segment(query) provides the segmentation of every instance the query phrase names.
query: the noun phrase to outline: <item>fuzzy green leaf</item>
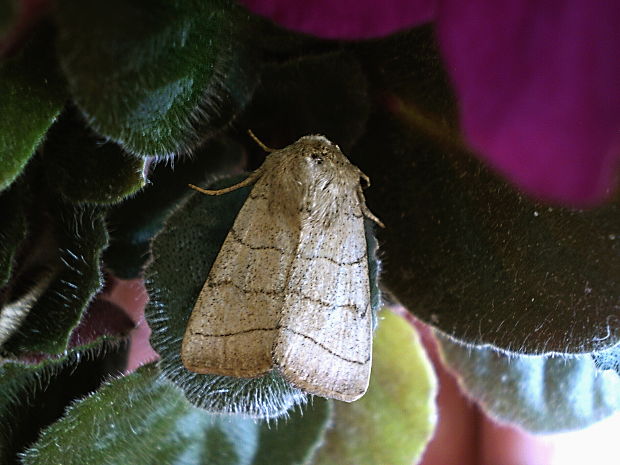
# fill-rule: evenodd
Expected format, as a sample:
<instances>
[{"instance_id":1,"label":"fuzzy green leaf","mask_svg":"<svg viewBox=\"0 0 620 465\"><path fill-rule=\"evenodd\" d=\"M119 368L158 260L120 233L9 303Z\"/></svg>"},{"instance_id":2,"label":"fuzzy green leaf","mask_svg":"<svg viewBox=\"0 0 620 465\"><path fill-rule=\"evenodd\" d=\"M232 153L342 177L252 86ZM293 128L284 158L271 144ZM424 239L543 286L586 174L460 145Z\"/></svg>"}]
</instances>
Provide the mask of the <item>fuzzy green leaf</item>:
<instances>
[{"instance_id":1,"label":"fuzzy green leaf","mask_svg":"<svg viewBox=\"0 0 620 465\"><path fill-rule=\"evenodd\" d=\"M67 411L65 417L45 430L38 441L24 455L24 464L31 465L52 463L101 465L112 463L134 464L235 465L295 465L310 454L320 439L329 417L330 410L324 401L275 424L260 424L250 419L231 416L211 415L190 405L179 390L170 382L161 378L154 366L147 366L128 376L110 382L97 392L83 400L75 402Z\"/></svg>"},{"instance_id":2,"label":"fuzzy green leaf","mask_svg":"<svg viewBox=\"0 0 620 465\"><path fill-rule=\"evenodd\" d=\"M188 464L233 465L250 464L255 451L258 435L258 425L250 421L210 417L203 412L191 407L179 391L171 383L157 379L157 371L152 367L147 367L131 375L110 382L97 392L83 400L75 403L67 410L65 417L45 430L38 441L24 455L24 464L30 465L54 463L91 465L115 463L134 464Z\"/></svg>"},{"instance_id":3,"label":"fuzzy green leaf","mask_svg":"<svg viewBox=\"0 0 620 465\"><path fill-rule=\"evenodd\" d=\"M44 215L46 222L42 234L36 238L37 243L32 245L32 257L47 254L46 261L36 267L46 269L53 277L29 312L18 331L7 342L2 349L13 354L36 352L59 354L66 350L71 331L76 327L87 305L102 286L102 278L100 268L100 255L108 240L102 212L94 207L87 206L79 208L52 200L48 205L40 198L41 203L37 205L42 209L49 208L49 215ZM22 273L30 274L30 270L22 270ZM37 247L42 250L37 252Z\"/></svg>"},{"instance_id":4,"label":"fuzzy green leaf","mask_svg":"<svg viewBox=\"0 0 620 465\"><path fill-rule=\"evenodd\" d=\"M436 333L442 357L445 363L454 370L462 388L481 404L488 414L500 421L514 423L529 431L540 433L550 433L580 429L605 418L620 410L620 376L615 372L598 370L591 354L561 356L556 355L532 356L502 353L488 347L472 347L456 342Z\"/></svg>"},{"instance_id":5,"label":"fuzzy green leaf","mask_svg":"<svg viewBox=\"0 0 620 465\"><path fill-rule=\"evenodd\" d=\"M128 155L116 144L104 141L83 125L78 116L72 111L67 111L51 129L44 145L43 153L44 171L50 185L55 189L67 200L76 203L94 203L103 205L117 203L142 188L145 183L144 173L146 160Z\"/></svg>"},{"instance_id":6,"label":"fuzzy green leaf","mask_svg":"<svg viewBox=\"0 0 620 465\"><path fill-rule=\"evenodd\" d=\"M93 128L135 154L151 156L189 151L232 118L248 100L257 81L258 67L239 41L235 39L238 28L245 24L244 17L232 3L224 0L206 2L191 0L103 0L84 2L80 0L63 0L58 2L56 18L60 31L59 48L61 64L66 74L73 97Z\"/></svg>"},{"instance_id":7,"label":"fuzzy green leaf","mask_svg":"<svg viewBox=\"0 0 620 465\"><path fill-rule=\"evenodd\" d=\"M1 307L3 299L1 295L1 288L6 285L13 272L15 259L16 254L26 235L26 221L24 213L22 209L21 191L14 186L0 194L0 217L2 220L0 223L0 305Z\"/></svg>"},{"instance_id":8,"label":"fuzzy green leaf","mask_svg":"<svg viewBox=\"0 0 620 465\"><path fill-rule=\"evenodd\" d=\"M282 415L294 405L305 402L305 394L300 390L289 385L275 369L261 377L248 379L211 375L202 375L188 371L180 359L181 341L194 304L222 244L251 188L246 187L221 196L194 195L171 215L166 224L166 228L154 239L152 252L153 258L145 273L151 299L146 310L146 317L152 330L151 345L161 355L160 363L163 373L185 391L190 401L196 405L212 411L238 412L257 417L274 417ZM376 283L377 270L374 241L369 239L370 265L372 284L371 294L374 302L378 302ZM231 178L216 184L215 188L233 185L242 178Z\"/></svg>"},{"instance_id":9,"label":"fuzzy green leaf","mask_svg":"<svg viewBox=\"0 0 620 465\"><path fill-rule=\"evenodd\" d=\"M619 202L585 212L540 205L520 195L515 189L496 177L470 154L457 145L445 145L423 126L397 119L393 114L378 112L370 121L368 131L352 152L352 161L370 176L373 186L365 192L369 207L387 225L379 234L386 265L383 282L405 306L421 318L459 339L474 344L488 343L504 349L529 353L594 351L614 345L620 338L620 326L609 323L620 320L620 279L620 259Z\"/></svg>"},{"instance_id":10,"label":"fuzzy green leaf","mask_svg":"<svg viewBox=\"0 0 620 465\"><path fill-rule=\"evenodd\" d=\"M178 157L173 164L163 163L157 164L149 177L149 184L136 195L111 209L107 220L111 232L110 245L104 255L105 264L116 276L126 279L134 278L138 276L149 257L150 241L161 229L167 216L193 191L188 187L188 183L203 185L224 173L232 171L235 166L239 166L244 152L243 146L229 137L219 137L199 147L191 157Z\"/></svg>"},{"instance_id":11,"label":"fuzzy green leaf","mask_svg":"<svg viewBox=\"0 0 620 465\"><path fill-rule=\"evenodd\" d=\"M41 429L61 416L67 404L72 400L96 389L104 378L118 374L125 364L126 356L126 345L101 345L88 349L71 350L64 358L47 359L37 363L27 365L5 360L0 361L0 463L5 464L23 463L16 457L29 445L36 440Z\"/></svg>"},{"instance_id":12,"label":"fuzzy green leaf","mask_svg":"<svg viewBox=\"0 0 620 465\"><path fill-rule=\"evenodd\" d=\"M16 16L18 9L18 0L0 0L0 40L2 37L10 27L12 23Z\"/></svg>"},{"instance_id":13,"label":"fuzzy green leaf","mask_svg":"<svg viewBox=\"0 0 620 465\"><path fill-rule=\"evenodd\" d=\"M254 465L300 465L310 463L311 458L324 441L324 437L333 416L333 402L317 397L303 407L290 412L288 416L283 419L278 419L275 424L263 423L260 431L259 442L260 446L252 463Z\"/></svg>"},{"instance_id":14,"label":"fuzzy green leaf","mask_svg":"<svg viewBox=\"0 0 620 465\"><path fill-rule=\"evenodd\" d=\"M322 134L341 146L345 154L364 130L369 113L370 107L366 78L358 61L353 55L343 52L334 52L321 55L296 59L281 65L274 66L266 70L252 102L238 123L242 127L250 128L270 146L281 148L292 143L300 137L309 134Z\"/></svg>"},{"instance_id":15,"label":"fuzzy green leaf","mask_svg":"<svg viewBox=\"0 0 620 465\"><path fill-rule=\"evenodd\" d=\"M49 128L62 109L66 96L64 88L57 74L51 35L48 30L39 30L18 55L0 64L0 106L2 113L0 120L0 190L4 189L16 179L38 147Z\"/></svg>"},{"instance_id":16,"label":"fuzzy green leaf","mask_svg":"<svg viewBox=\"0 0 620 465\"><path fill-rule=\"evenodd\" d=\"M418 122L439 136L458 137L458 112L455 98L436 43L434 28L431 24L411 29L376 40L353 43L349 46L360 60L369 77L371 92L382 96L381 102L390 106L396 98L415 108Z\"/></svg>"},{"instance_id":17,"label":"fuzzy green leaf","mask_svg":"<svg viewBox=\"0 0 620 465\"><path fill-rule=\"evenodd\" d=\"M40 366L34 367L3 360L0 364L0 462L5 463L10 463L11 457L16 452L14 443L19 442L19 436L25 434L21 431L24 427L19 420L27 404L31 402L33 398L47 387L51 376L51 370Z\"/></svg>"},{"instance_id":18,"label":"fuzzy green leaf","mask_svg":"<svg viewBox=\"0 0 620 465\"><path fill-rule=\"evenodd\" d=\"M28 288L24 290L17 296L13 296L10 287L5 288L3 292L5 299L0 308L0 347L4 348L5 342L15 335L27 318L29 313L41 297L48 289L50 283L57 274L57 270L48 270L35 277L34 283Z\"/></svg>"},{"instance_id":19,"label":"fuzzy green leaf","mask_svg":"<svg viewBox=\"0 0 620 465\"><path fill-rule=\"evenodd\" d=\"M432 366L413 326L404 319L388 311L382 311L379 315L381 319L375 337L373 355L373 369L369 389L361 399L350 404L335 402L333 426L327 433L324 444L318 451L313 465L411 465L419 460L435 428L437 413L435 402L437 383Z\"/></svg>"}]
</instances>

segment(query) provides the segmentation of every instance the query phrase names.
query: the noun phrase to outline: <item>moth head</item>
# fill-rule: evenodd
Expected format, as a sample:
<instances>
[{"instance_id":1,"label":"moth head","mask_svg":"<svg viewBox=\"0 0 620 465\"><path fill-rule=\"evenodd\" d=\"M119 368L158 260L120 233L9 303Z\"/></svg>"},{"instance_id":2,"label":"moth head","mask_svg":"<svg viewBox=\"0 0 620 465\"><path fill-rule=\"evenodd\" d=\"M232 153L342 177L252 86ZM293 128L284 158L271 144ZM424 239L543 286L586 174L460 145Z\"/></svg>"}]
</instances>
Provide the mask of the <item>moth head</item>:
<instances>
[{"instance_id":1,"label":"moth head","mask_svg":"<svg viewBox=\"0 0 620 465\"><path fill-rule=\"evenodd\" d=\"M338 145L333 143L325 137L320 135L310 135L300 138L294 145L304 162L304 164L313 176L321 177L325 176L329 177L350 178L350 174L357 171L357 170L344 155Z\"/></svg>"}]
</instances>

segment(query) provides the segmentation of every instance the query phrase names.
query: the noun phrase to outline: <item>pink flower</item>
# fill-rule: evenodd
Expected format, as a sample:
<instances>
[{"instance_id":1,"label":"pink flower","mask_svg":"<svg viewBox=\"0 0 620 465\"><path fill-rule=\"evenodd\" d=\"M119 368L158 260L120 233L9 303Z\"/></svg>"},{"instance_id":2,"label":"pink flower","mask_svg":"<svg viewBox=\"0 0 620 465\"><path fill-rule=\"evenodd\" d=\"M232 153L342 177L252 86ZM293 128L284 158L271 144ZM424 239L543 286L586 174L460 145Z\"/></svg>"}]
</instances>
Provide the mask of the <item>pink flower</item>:
<instances>
[{"instance_id":1,"label":"pink flower","mask_svg":"<svg viewBox=\"0 0 620 465\"><path fill-rule=\"evenodd\" d=\"M541 2L534 0L426 0L350 1L241 0L250 10L269 17L285 27L326 38L355 39L381 36L431 20L435 21L439 45L459 102L462 131L467 141L489 164L528 193L544 200L578 206L592 205L609 197L615 188L620 157L620 58L620 3L612 0L561 0Z\"/></svg>"}]
</instances>

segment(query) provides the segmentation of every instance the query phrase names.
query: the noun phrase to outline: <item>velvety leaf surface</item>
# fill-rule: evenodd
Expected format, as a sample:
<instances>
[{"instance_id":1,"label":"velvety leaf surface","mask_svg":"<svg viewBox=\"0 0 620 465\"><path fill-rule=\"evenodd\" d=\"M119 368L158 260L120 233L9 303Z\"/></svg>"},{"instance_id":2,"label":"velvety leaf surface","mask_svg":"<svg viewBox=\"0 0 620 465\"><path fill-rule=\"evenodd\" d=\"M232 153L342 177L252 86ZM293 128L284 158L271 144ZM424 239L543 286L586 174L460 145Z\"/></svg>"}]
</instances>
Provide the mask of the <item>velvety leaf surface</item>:
<instances>
[{"instance_id":1,"label":"velvety leaf surface","mask_svg":"<svg viewBox=\"0 0 620 465\"><path fill-rule=\"evenodd\" d=\"M0 190L4 189L20 174L42 140L46 132L62 109L66 96L63 85L57 75L50 31L41 30L33 36L28 44L14 57L0 63L0 106L2 113L0 120Z\"/></svg>"},{"instance_id":2,"label":"velvety leaf surface","mask_svg":"<svg viewBox=\"0 0 620 465\"><path fill-rule=\"evenodd\" d=\"M25 454L24 463L28 465L48 463L79 464L87 463L91 465L118 463L134 464L237 465L297 465L312 452L321 438L331 410L325 400L272 425L237 416L211 415L191 405L171 382L161 377L153 365L142 368L130 375L108 382L102 389L88 397L73 404L62 419L45 430L39 439Z\"/></svg>"},{"instance_id":3,"label":"velvety leaf surface","mask_svg":"<svg viewBox=\"0 0 620 465\"><path fill-rule=\"evenodd\" d=\"M44 170L50 186L56 189L66 200L78 203L112 204L117 203L139 190L145 183L145 166L146 160L128 155L117 145L103 140L86 127L74 111L66 111L52 128L47 136L43 151Z\"/></svg>"},{"instance_id":4,"label":"velvety leaf surface","mask_svg":"<svg viewBox=\"0 0 620 465\"><path fill-rule=\"evenodd\" d=\"M179 391L171 383L157 378L158 372L152 367L145 367L134 374L108 382L102 389L81 401L75 402L67 411L65 417L45 430L38 441L25 453L24 464L64 463L68 465L89 463L93 465L115 463L138 464L219 464L223 465L250 464L257 446L258 425L250 421L220 417L212 417L197 409L192 408Z\"/></svg>"},{"instance_id":5,"label":"velvety leaf surface","mask_svg":"<svg viewBox=\"0 0 620 465\"><path fill-rule=\"evenodd\" d=\"M9 28L15 18L18 8L18 0L0 0L0 41L2 40L3 36Z\"/></svg>"},{"instance_id":6,"label":"velvety leaf surface","mask_svg":"<svg viewBox=\"0 0 620 465\"><path fill-rule=\"evenodd\" d=\"M470 347L436 333L441 355L444 361L456 374L462 388L473 398L477 400L488 414L500 421L514 423L529 431L540 433L548 433L581 429L607 417L620 410L620 376L612 370L598 370L591 354L563 356L522 356L498 352L490 347Z\"/></svg>"},{"instance_id":7,"label":"velvety leaf surface","mask_svg":"<svg viewBox=\"0 0 620 465\"><path fill-rule=\"evenodd\" d=\"M18 411L26 406L26 400L31 401L34 396L41 393L47 386L50 379L51 371L40 366L34 367L2 360L0 367L0 419L0 458L3 463L8 463L14 452L12 442L17 441L20 432ZM34 388L34 392L29 392Z\"/></svg>"},{"instance_id":8,"label":"velvety leaf surface","mask_svg":"<svg viewBox=\"0 0 620 465\"><path fill-rule=\"evenodd\" d=\"M151 169L148 185L136 195L111 209L108 215L107 222L111 231L110 245L104 254L104 263L117 276L124 279L130 279L138 276L149 257L150 242L153 236L160 231L167 216L192 192L187 183L202 185L224 174L239 169L244 153L244 148L239 142L227 136L223 136L206 143L197 148L192 157L178 157L171 163L159 163Z\"/></svg>"},{"instance_id":9,"label":"velvety leaf surface","mask_svg":"<svg viewBox=\"0 0 620 465\"><path fill-rule=\"evenodd\" d=\"M0 194L0 217L4 220L0 225L0 261L3 265L0 283L0 348L4 348L4 343L17 331L40 296L48 288L51 279L55 276L59 268L54 245L50 247L49 235L40 235L38 246L33 246L32 232L34 219L28 212L33 202L32 192L28 185L28 176L23 176Z\"/></svg>"},{"instance_id":10,"label":"velvety leaf surface","mask_svg":"<svg viewBox=\"0 0 620 465\"><path fill-rule=\"evenodd\" d=\"M33 285L18 296L12 297L9 289L3 289L6 299L0 307L0 346L3 350L5 342L11 338L20 328L26 319L28 315L39 299L47 290L50 283L58 273L58 270L49 270L39 275Z\"/></svg>"},{"instance_id":11,"label":"velvety leaf surface","mask_svg":"<svg viewBox=\"0 0 620 465\"><path fill-rule=\"evenodd\" d=\"M326 430L330 426L333 414L333 402L325 399L315 397L302 407L289 411L287 416L272 422L261 422L259 438L259 448L252 462L253 465L304 465L310 463L313 455L323 442Z\"/></svg>"},{"instance_id":12,"label":"velvety leaf surface","mask_svg":"<svg viewBox=\"0 0 620 465\"><path fill-rule=\"evenodd\" d=\"M42 352L56 354L62 353L66 349L70 334L78 323L84 310L102 284L100 265L100 255L108 240L102 212L94 207L88 206L77 208L68 204L56 203L53 199L47 206L50 210L43 225L38 225L46 231L51 231L52 237L42 235L34 238L40 243L31 245L33 256L41 255L36 251L38 246L47 251L52 251L52 255L40 266L54 273L52 281L33 306L19 330L8 340L3 348L8 352L14 354L33 352Z\"/></svg>"},{"instance_id":13,"label":"velvety leaf surface","mask_svg":"<svg viewBox=\"0 0 620 465\"><path fill-rule=\"evenodd\" d=\"M83 313L78 325L70 332L67 349L79 348L83 350L100 346L102 342L118 344L125 339L131 330L135 328L135 324L123 309L99 297L94 300ZM50 285L58 276L61 272L60 268L44 270L38 275L32 275L33 283L20 294L14 297L8 292L9 297L0 307L0 348L6 349L3 345L11 336L18 332L29 314L42 296L50 290ZM48 358L56 358L64 356L66 352L60 354L52 355L40 352L17 353L18 361L26 363L37 363ZM27 330L23 327L22 332Z\"/></svg>"},{"instance_id":14,"label":"velvety leaf surface","mask_svg":"<svg viewBox=\"0 0 620 465\"><path fill-rule=\"evenodd\" d=\"M161 355L160 364L164 375L180 386L193 404L213 411L236 412L257 417L274 417L282 415L293 405L303 403L306 397L303 392L291 386L274 370L262 377L249 379L210 375L202 375L188 371L183 365L180 358L181 343L186 325L198 295L223 242L251 188L247 187L221 196L193 195L171 215L166 224L166 228L153 241L153 260L148 266L145 276L151 299L146 310L147 321L152 330L151 345ZM378 302L376 283L376 257L371 254L371 275L373 279L372 297L374 303ZM219 182L216 187L231 186L245 177L238 177ZM375 251L373 240L369 240L369 250Z\"/></svg>"},{"instance_id":15,"label":"velvety leaf surface","mask_svg":"<svg viewBox=\"0 0 620 465\"><path fill-rule=\"evenodd\" d=\"M620 337L620 310L617 304L620 294L620 262L617 258L620 250L620 204L613 203L594 210L582 211L548 207L530 201L493 175L458 145L445 144L413 119L398 119L379 111L369 122L369 130L352 151L352 161L370 176L373 184L366 192L369 208L382 219L387 227L378 233L386 264L382 282L411 312L457 338L473 344L488 343L514 352L539 353L550 351L575 353L602 349L614 345Z\"/></svg>"},{"instance_id":16,"label":"velvety leaf surface","mask_svg":"<svg viewBox=\"0 0 620 465\"><path fill-rule=\"evenodd\" d=\"M2 293L1 289L8 281L13 272L15 257L19 247L26 235L26 220L21 207L20 191L14 187L6 190L0 194L0 217L2 220L0 223L0 294Z\"/></svg>"},{"instance_id":17,"label":"velvety leaf surface","mask_svg":"<svg viewBox=\"0 0 620 465\"><path fill-rule=\"evenodd\" d=\"M125 345L100 345L94 348L69 351L63 359L47 359L35 364L26 365L6 360L0 361L0 463L10 465L21 463L17 455L38 438L40 430L58 419L63 413L65 408L72 400L95 390L104 378L119 374L126 362L126 349Z\"/></svg>"},{"instance_id":18,"label":"velvety leaf surface","mask_svg":"<svg viewBox=\"0 0 620 465\"><path fill-rule=\"evenodd\" d=\"M292 143L300 137L310 134L322 134L342 148L345 154L363 131L369 114L370 104L367 92L367 81L359 62L352 54L340 51L294 59L279 65L275 65L265 70L252 102L237 124L250 129L268 145L277 148L282 148Z\"/></svg>"},{"instance_id":19,"label":"velvety leaf surface","mask_svg":"<svg viewBox=\"0 0 620 465\"><path fill-rule=\"evenodd\" d=\"M252 41L255 47L261 51L263 63L267 64L282 63L290 60L323 53L341 48L341 44L330 40L322 39L284 29L266 18L249 14L252 27Z\"/></svg>"},{"instance_id":20,"label":"velvety leaf surface","mask_svg":"<svg viewBox=\"0 0 620 465\"><path fill-rule=\"evenodd\" d=\"M401 317L385 310L379 313L380 320L374 341L372 374L368 391L362 398L352 403L334 402L334 416L333 425L326 436L324 445L318 450L313 465L410 465L418 461L435 428L437 413L435 402L437 383L432 366L413 326Z\"/></svg>"},{"instance_id":21,"label":"velvety leaf surface","mask_svg":"<svg viewBox=\"0 0 620 465\"><path fill-rule=\"evenodd\" d=\"M63 0L58 3L56 19L60 30L59 44L60 60L67 77L73 97L93 128L133 153L143 155L167 155L190 150L215 130L227 123L247 101L256 83L258 67L236 38L237 30L245 24L244 16L229 2L224 0L208 2L185 0L164 1L138 0L91 1Z\"/></svg>"},{"instance_id":22,"label":"velvety leaf surface","mask_svg":"<svg viewBox=\"0 0 620 465\"><path fill-rule=\"evenodd\" d=\"M369 93L377 99L378 103L399 114L403 104L410 110L407 114L414 118L416 122L437 137L443 139L454 139L459 137L459 128L457 103L439 52L433 27L426 25L409 30L378 40L350 43L347 48L352 51L361 62L369 81Z\"/></svg>"}]
</instances>

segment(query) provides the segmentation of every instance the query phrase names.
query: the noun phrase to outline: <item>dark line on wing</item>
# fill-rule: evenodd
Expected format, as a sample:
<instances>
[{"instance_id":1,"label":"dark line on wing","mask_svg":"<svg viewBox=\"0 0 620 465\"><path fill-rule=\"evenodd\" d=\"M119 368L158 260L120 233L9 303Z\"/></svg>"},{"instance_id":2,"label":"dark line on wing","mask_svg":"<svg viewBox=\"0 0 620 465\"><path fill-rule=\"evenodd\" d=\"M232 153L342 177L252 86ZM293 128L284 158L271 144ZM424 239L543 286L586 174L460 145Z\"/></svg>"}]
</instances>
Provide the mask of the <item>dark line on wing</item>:
<instances>
[{"instance_id":1,"label":"dark line on wing","mask_svg":"<svg viewBox=\"0 0 620 465\"><path fill-rule=\"evenodd\" d=\"M255 246L248 243L241 238L233 226L230 230L231 237L237 242L246 247L252 250L274 250L279 252L283 255L287 253L284 249L274 246L267 245L263 246ZM343 261L338 261L328 256L322 255L318 255L313 257L299 256L295 257L308 261L316 259L321 259L326 260L339 266L352 266L360 263L366 259L366 254L354 260L349 262Z\"/></svg>"},{"instance_id":2,"label":"dark line on wing","mask_svg":"<svg viewBox=\"0 0 620 465\"><path fill-rule=\"evenodd\" d=\"M323 259L335 264L339 266L352 266L358 264L367 259L365 255L353 261L348 262L344 261L340 262L328 256L320 255L312 257L308 256L299 256L298 258L309 261L316 259Z\"/></svg>"},{"instance_id":3,"label":"dark line on wing","mask_svg":"<svg viewBox=\"0 0 620 465\"><path fill-rule=\"evenodd\" d=\"M284 294L288 291L300 297L304 300L312 302L325 307L337 309L341 308L345 308L361 313L360 309L354 304L339 304L341 305L334 304L318 299L302 294L300 290L294 289L277 290L255 289L247 289L242 287L231 280L222 280L218 281L208 281L207 284L210 287L217 287L221 285L230 285L244 292L256 294L263 294L273 296L279 296ZM361 315L364 316L365 312Z\"/></svg>"},{"instance_id":4,"label":"dark line on wing","mask_svg":"<svg viewBox=\"0 0 620 465\"><path fill-rule=\"evenodd\" d=\"M192 332L195 334L205 337L228 337L243 334L260 331L264 331L265 332L277 330L280 328L278 327L274 327L272 328L254 328L231 333L221 334L207 334L200 332Z\"/></svg>"},{"instance_id":5,"label":"dark line on wing","mask_svg":"<svg viewBox=\"0 0 620 465\"><path fill-rule=\"evenodd\" d=\"M283 255L287 253L284 249L274 246L269 245L261 246L257 246L251 245L244 241L239 235L234 228L230 228L230 234L233 239L234 240L244 246L252 250L275 250L279 252Z\"/></svg>"},{"instance_id":6,"label":"dark line on wing","mask_svg":"<svg viewBox=\"0 0 620 465\"><path fill-rule=\"evenodd\" d=\"M207 284L211 288L220 286L221 285L229 285L234 287L240 290L240 291L255 294L263 294L271 296L279 296L284 295L285 289L279 290L255 289L246 289L237 284L231 280L221 280L219 281L208 281Z\"/></svg>"},{"instance_id":7,"label":"dark line on wing","mask_svg":"<svg viewBox=\"0 0 620 465\"><path fill-rule=\"evenodd\" d=\"M315 303L324 307L330 308L333 307L334 309L339 308L346 308L352 310L359 311L358 307L353 304L344 304L338 305L327 302L320 299L315 298L302 294L300 290L294 289L289 289L288 291L300 297L304 300L311 301L309 302Z\"/></svg>"},{"instance_id":8,"label":"dark line on wing","mask_svg":"<svg viewBox=\"0 0 620 465\"><path fill-rule=\"evenodd\" d=\"M281 326L277 329L282 329L284 330L300 336L311 341L326 351L334 356L350 363L361 365L366 365L370 360L370 356L364 361L362 362L344 357L334 352L330 349L315 339L311 337L297 331L291 329L285 326Z\"/></svg>"},{"instance_id":9,"label":"dark line on wing","mask_svg":"<svg viewBox=\"0 0 620 465\"><path fill-rule=\"evenodd\" d=\"M255 328L231 333L221 334L206 334L199 332L193 332L193 334L205 337L228 337L260 331L266 332L269 331L285 330L309 340L327 352L338 358L353 364L364 365L370 361L370 357L362 362L344 357L333 351L315 339L311 337L282 325L279 325L272 328Z\"/></svg>"},{"instance_id":10,"label":"dark line on wing","mask_svg":"<svg viewBox=\"0 0 620 465\"><path fill-rule=\"evenodd\" d=\"M327 389L321 389L324 391L332 392L348 396L360 396L364 394L368 389L357 390L351 393L351 388L352 383L347 383L343 389L337 389L334 387ZM317 385L312 383L305 380L302 382L298 382L298 380L289 380L289 382L297 387L309 391L317 387ZM303 369L296 369L293 367L287 366L286 368L292 372L298 375L306 374ZM370 358L367 360L370 361Z\"/></svg>"}]
</instances>

